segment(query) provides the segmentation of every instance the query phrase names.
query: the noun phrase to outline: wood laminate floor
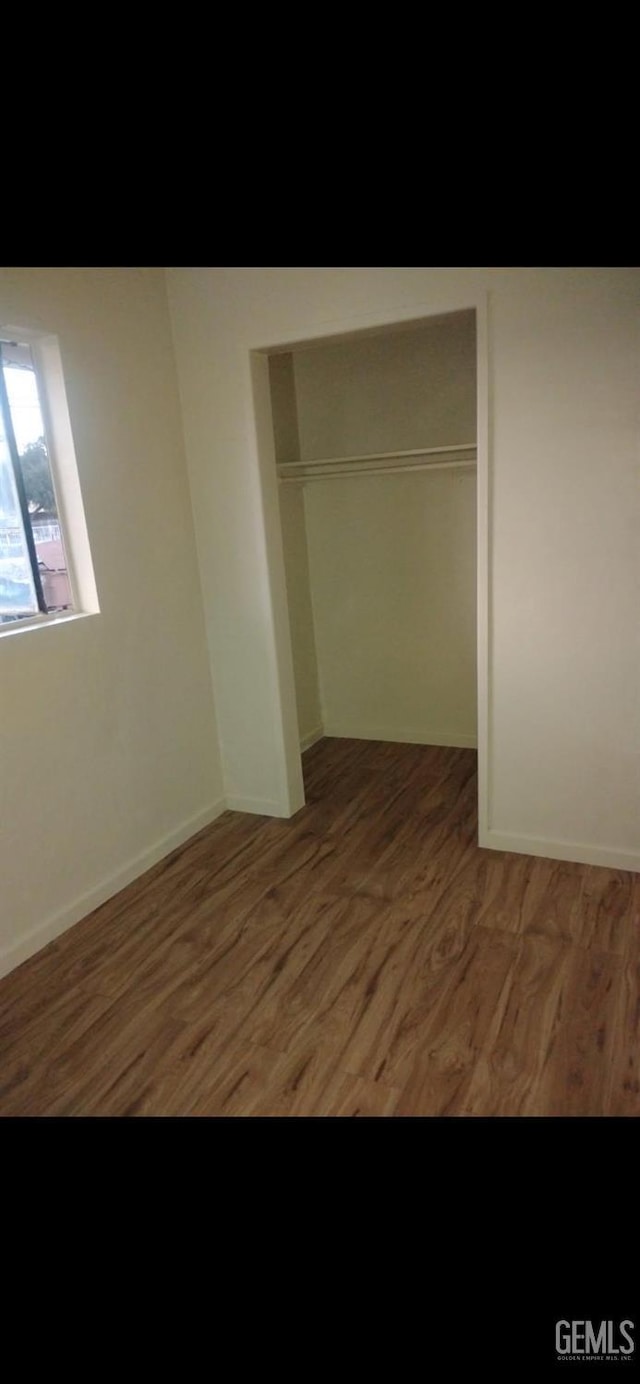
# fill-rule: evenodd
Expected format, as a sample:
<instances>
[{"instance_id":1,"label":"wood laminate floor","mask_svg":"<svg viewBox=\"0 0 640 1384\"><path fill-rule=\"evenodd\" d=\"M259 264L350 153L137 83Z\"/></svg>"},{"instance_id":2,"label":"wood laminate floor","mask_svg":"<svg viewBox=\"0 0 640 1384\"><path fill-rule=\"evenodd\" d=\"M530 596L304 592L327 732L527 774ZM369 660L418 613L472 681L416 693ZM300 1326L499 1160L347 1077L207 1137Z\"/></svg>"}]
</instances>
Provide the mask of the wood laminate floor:
<instances>
[{"instance_id":1,"label":"wood laminate floor","mask_svg":"<svg viewBox=\"0 0 640 1384\"><path fill-rule=\"evenodd\" d=\"M481 849L475 845L477 784L475 751L325 738L303 756L308 803L290 822L230 812L0 982L0 1115L430 1116L437 1115L640 1115L640 875Z\"/></svg>"}]
</instances>

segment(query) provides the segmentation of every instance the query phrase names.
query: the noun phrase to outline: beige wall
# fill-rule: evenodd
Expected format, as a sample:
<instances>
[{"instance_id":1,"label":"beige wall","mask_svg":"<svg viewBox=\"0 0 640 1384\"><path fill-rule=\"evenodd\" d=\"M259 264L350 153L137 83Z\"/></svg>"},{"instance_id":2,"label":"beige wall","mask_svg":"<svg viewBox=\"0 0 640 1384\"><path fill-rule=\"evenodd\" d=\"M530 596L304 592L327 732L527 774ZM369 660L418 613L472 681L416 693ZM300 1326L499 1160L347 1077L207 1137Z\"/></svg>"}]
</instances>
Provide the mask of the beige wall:
<instances>
[{"instance_id":1,"label":"beige wall","mask_svg":"<svg viewBox=\"0 0 640 1384\"><path fill-rule=\"evenodd\" d=\"M307 530L305 515L305 498L302 486L284 485L280 489L280 510L291 642L294 668L299 737L303 748L321 736L323 726L320 699L315 627L311 591Z\"/></svg>"},{"instance_id":2,"label":"beige wall","mask_svg":"<svg viewBox=\"0 0 640 1384\"><path fill-rule=\"evenodd\" d=\"M168 276L199 545L210 657L215 673L220 730L228 779L238 793L287 806L282 790L283 700L290 695L275 632L285 584L263 538L276 487L260 469L249 351L387 322L486 303L488 311L489 451L491 560L489 574L488 843L575 859L583 858L640 868L640 632L637 612L640 581L637 384L639 359L640 272L633 269L355 269L175 269Z\"/></svg>"},{"instance_id":3,"label":"beige wall","mask_svg":"<svg viewBox=\"0 0 640 1384\"><path fill-rule=\"evenodd\" d=\"M301 459L307 461L324 458L468 443L476 441L476 340L474 312L450 314L418 328L398 330L295 352L293 356Z\"/></svg>"},{"instance_id":4,"label":"beige wall","mask_svg":"<svg viewBox=\"0 0 640 1384\"><path fill-rule=\"evenodd\" d=\"M327 735L459 745L476 744L476 662L475 475L465 472L362 477L310 483L305 490L315 633L322 702L322 721Z\"/></svg>"},{"instance_id":5,"label":"beige wall","mask_svg":"<svg viewBox=\"0 0 640 1384\"><path fill-rule=\"evenodd\" d=\"M219 810L223 790L172 346L163 272L143 269L1 269L0 274L0 321L51 331L59 336L73 434L101 613L63 625L0 636L0 969L7 970L199 828Z\"/></svg>"}]
</instances>

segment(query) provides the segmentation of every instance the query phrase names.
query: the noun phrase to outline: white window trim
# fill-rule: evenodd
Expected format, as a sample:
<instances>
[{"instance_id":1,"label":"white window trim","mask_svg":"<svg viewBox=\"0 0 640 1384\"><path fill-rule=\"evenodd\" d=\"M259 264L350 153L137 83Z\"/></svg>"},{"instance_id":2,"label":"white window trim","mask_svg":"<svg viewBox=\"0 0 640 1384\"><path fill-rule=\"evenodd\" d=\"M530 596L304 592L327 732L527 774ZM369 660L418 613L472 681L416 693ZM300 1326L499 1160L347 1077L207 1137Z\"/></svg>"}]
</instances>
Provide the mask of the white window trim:
<instances>
[{"instance_id":1,"label":"white window trim","mask_svg":"<svg viewBox=\"0 0 640 1384\"><path fill-rule=\"evenodd\" d=\"M20 325L2 322L0 326L0 335L29 345L34 363L41 411L44 425L61 530L63 537L74 610L67 612L42 613L29 619L12 621L0 626L0 639L32 629L63 623L94 614L100 610L78 473L58 338L53 334Z\"/></svg>"},{"instance_id":2,"label":"white window trim","mask_svg":"<svg viewBox=\"0 0 640 1384\"><path fill-rule=\"evenodd\" d=\"M96 612L81 612L68 610L59 612L43 613L28 618L12 621L0 627L0 639L13 635L64 624L69 624L91 618Z\"/></svg>"}]
</instances>

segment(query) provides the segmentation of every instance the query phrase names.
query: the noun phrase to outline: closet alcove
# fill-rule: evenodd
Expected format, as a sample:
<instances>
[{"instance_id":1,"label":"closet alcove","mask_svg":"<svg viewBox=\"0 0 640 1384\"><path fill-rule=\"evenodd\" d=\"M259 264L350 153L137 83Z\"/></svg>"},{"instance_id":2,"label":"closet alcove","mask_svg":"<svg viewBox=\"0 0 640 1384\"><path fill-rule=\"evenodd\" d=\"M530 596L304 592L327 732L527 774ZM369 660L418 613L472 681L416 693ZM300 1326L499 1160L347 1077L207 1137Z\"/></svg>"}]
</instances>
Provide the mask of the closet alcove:
<instances>
[{"instance_id":1,"label":"closet alcove","mask_svg":"<svg viewBox=\"0 0 640 1384\"><path fill-rule=\"evenodd\" d=\"M465 310L269 353L269 377L285 573L301 751L324 736L470 747L477 743L476 532L477 356L475 310Z\"/></svg>"}]
</instances>

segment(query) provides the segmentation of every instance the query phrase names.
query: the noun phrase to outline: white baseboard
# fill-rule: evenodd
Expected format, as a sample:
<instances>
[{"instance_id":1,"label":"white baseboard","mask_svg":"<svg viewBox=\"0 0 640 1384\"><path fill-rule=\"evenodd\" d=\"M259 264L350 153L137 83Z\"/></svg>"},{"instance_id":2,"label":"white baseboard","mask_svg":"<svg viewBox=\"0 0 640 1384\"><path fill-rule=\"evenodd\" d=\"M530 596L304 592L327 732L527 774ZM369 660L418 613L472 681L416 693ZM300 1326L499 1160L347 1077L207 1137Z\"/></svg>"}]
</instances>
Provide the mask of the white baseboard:
<instances>
[{"instance_id":1,"label":"white baseboard","mask_svg":"<svg viewBox=\"0 0 640 1384\"><path fill-rule=\"evenodd\" d=\"M228 807L225 799L219 799L208 808L189 819L122 867L112 875L37 926L24 936L0 951L0 977L7 974L69 928L89 914L217 818Z\"/></svg>"},{"instance_id":2,"label":"white baseboard","mask_svg":"<svg viewBox=\"0 0 640 1384\"><path fill-rule=\"evenodd\" d=\"M300 739L300 748L301 752L304 752L324 737L325 733L323 726L320 725Z\"/></svg>"},{"instance_id":3,"label":"white baseboard","mask_svg":"<svg viewBox=\"0 0 640 1384\"><path fill-rule=\"evenodd\" d=\"M359 739L397 743L410 743L427 745L446 746L458 748L477 748L477 736L452 731L428 730L399 730L377 725L364 726L359 722L355 726L345 722L325 723L324 732L325 737Z\"/></svg>"},{"instance_id":4,"label":"white baseboard","mask_svg":"<svg viewBox=\"0 0 640 1384\"><path fill-rule=\"evenodd\" d=\"M290 813L280 801L257 798L241 795L233 796L226 797L225 805L228 810L246 813L276 817L290 817Z\"/></svg>"},{"instance_id":5,"label":"white baseboard","mask_svg":"<svg viewBox=\"0 0 640 1384\"><path fill-rule=\"evenodd\" d=\"M507 833L491 829L480 833L478 844L482 847L516 853L624 870L640 873L640 853L622 851L612 848L568 841L550 840L522 834Z\"/></svg>"}]
</instances>

